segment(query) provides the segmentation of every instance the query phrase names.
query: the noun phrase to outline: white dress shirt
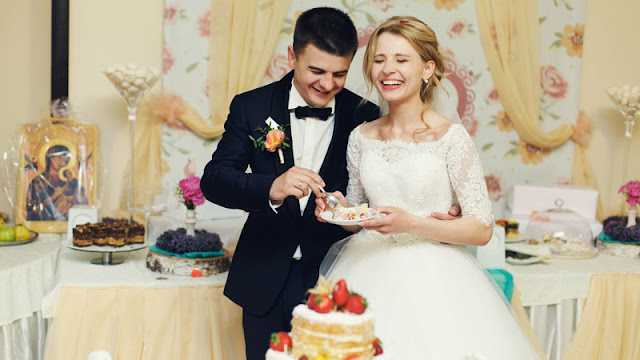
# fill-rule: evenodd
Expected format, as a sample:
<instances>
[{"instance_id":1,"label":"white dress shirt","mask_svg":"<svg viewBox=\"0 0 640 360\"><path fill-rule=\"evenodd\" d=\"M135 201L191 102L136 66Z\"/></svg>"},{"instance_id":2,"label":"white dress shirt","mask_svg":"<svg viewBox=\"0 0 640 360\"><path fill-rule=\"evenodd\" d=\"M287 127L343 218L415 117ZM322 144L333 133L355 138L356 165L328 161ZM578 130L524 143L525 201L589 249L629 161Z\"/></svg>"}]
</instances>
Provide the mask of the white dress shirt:
<instances>
[{"instance_id":1,"label":"white dress shirt","mask_svg":"<svg viewBox=\"0 0 640 360\"><path fill-rule=\"evenodd\" d=\"M332 113L327 120L320 120L312 117L297 119L293 110L299 106L309 106L299 93L292 83L289 99L288 107L290 114L290 131L292 142L292 148L295 166L312 170L318 174L327 152L331 141L335 122L335 97L325 106L332 108ZM299 200L301 216L310 198L311 190L308 195ZM302 255L299 245L292 257L299 259ZM271 204L274 211L282 204L275 205Z\"/></svg>"}]
</instances>

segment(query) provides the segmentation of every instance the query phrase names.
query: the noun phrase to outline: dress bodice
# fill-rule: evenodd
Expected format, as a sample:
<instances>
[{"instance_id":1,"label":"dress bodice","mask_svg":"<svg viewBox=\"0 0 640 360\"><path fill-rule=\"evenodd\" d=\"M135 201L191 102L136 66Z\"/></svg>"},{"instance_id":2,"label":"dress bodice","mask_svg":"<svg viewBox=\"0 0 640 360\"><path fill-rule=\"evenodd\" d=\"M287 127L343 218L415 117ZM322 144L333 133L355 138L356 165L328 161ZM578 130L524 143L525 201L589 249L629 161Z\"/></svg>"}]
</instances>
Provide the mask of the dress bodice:
<instances>
[{"instance_id":1,"label":"dress bodice","mask_svg":"<svg viewBox=\"0 0 640 360\"><path fill-rule=\"evenodd\" d=\"M462 125L452 124L446 133L436 141L416 143L408 143L397 139L384 141L367 138L360 131L360 125L350 135L347 153L347 160L350 177L347 192L347 201L352 204L368 202L370 207L385 206L399 207L411 213L421 216L427 216L433 212L447 212L453 203L454 195L459 200L463 216L473 216L487 226L493 222L492 213L480 160L470 137Z\"/></svg>"}]
</instances>

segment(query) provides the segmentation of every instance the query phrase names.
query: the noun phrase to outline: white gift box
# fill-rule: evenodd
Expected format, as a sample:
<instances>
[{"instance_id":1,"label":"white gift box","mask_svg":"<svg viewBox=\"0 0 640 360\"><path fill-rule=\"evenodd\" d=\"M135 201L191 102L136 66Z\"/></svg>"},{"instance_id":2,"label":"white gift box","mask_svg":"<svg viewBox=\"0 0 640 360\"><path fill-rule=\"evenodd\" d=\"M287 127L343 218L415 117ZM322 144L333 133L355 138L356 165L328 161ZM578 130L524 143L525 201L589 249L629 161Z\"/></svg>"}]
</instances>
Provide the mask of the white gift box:
<instances>
[{"instance_id":1,"label":"white gift box","mask_svg":"<svg viewBox=\"0 0 640 360\"><path fill-rule=\"evenodd\" d=\"M583 216L589 223L594 237L598 235L602 230L602 225L595 218L598 200L598 191L592 188L583 186L558 185L517 184L507 193L506 200L507 208L505 212L505 218L511 220L519 222L519 234L525 234L527 223L534 214L555 208L555 200L560 199L564 202L563 209L571 210Z\"/></svg>"}]
</instances>

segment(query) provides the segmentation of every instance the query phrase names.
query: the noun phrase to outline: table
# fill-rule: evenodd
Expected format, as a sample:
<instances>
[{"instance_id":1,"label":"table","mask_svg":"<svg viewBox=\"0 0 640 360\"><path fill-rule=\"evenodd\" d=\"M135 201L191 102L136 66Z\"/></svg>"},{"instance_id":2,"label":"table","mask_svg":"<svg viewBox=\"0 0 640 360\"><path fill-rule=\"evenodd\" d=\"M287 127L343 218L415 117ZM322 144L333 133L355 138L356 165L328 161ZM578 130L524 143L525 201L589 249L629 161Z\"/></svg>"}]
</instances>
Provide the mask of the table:
<instances>
[{"instance_id":1,"label":"table","mask_svg":"<svg viewBox=\"0 0 640 360\"><path fill-rule=\"evenodd\" d=\"M37 240L21 245L0 247L0 358L7 359L41 359L47 331L46 322L41 315L41 304L44 294L52 289L54 282L54 275L60 247L60 236L53 234L40 234Z\"/></svg>"},{"instance_id":2,"label":"table","mask_svg":"<svg viewBox=\"0 0 640 360\"><path fill-rule=\"evenodd\" d=\"M125 261L122 265L92 265L89 260L99 257L100 253L89 253L65 248L61 249L56 279L58 284L42 301L43 316L52 319L45 350L45 359L86 360L89 354L96 350L106 350L116 359L244 359L244 344L240 308L222 295L227 273L198 278L160 274L147 270L145 260L147 249L112 255ZM223 243L231 242L240 219L215 221L211 224L221 236Z\"/></svg>"},{"instance_id":3,"label":"table","mask_svg":"<svg viewBox=\"0 0 640 360\"><path fill-rule=\"evenodd\" d=\"M579 323L590 287L592 276L598 274L606 274L623 273L640 274L640 259L636 259L604 255L600 255L594 258L578 260L552 259L549 264L536 264L524 266L506 265L506 270L513 274L516 286L520 289L522 302L532 324L533 329L544 348L548 359L562 359L572 340L574 334L578 328Z\"/></svg>"}]
</instances>

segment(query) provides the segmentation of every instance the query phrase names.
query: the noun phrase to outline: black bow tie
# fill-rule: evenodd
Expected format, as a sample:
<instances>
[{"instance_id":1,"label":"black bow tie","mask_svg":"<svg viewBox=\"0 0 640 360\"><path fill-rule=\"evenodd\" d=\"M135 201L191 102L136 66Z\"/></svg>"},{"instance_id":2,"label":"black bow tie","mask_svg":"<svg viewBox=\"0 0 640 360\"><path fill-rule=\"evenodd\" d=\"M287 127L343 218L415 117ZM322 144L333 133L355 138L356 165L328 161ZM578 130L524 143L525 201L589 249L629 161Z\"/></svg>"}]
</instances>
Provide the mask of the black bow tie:
<instances>
[{"instance_id":1,"label":"black bow tie","mask_svg":"<svg viewBox=\"0 0 640 360\"><path fill-rule=\"evenodd\" d=\"M311 117L316 118L323 121L328 119L332 112L332 108L329 107L325 108L314 108L307 106L300 106L294 109L295 115L298 119L302 118Z\"/></svg>"}]
</instances>

